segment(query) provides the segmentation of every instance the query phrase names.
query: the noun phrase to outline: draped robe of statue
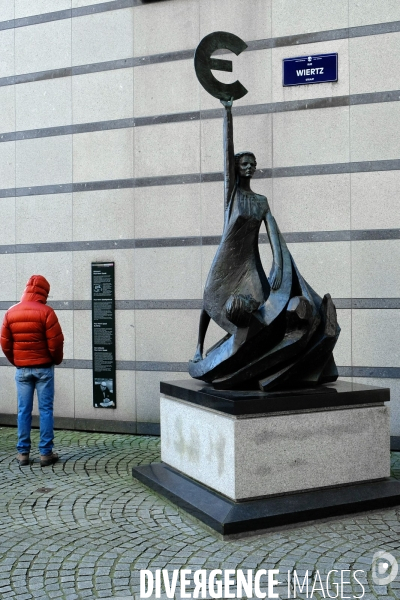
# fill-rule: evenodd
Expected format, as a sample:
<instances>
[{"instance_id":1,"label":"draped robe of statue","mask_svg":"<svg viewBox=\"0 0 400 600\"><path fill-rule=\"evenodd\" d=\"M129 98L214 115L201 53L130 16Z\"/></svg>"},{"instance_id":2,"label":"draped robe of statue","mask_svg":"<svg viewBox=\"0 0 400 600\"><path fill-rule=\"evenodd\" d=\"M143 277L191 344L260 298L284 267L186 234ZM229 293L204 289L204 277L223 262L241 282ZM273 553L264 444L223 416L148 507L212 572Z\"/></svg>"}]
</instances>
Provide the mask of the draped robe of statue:
<instances>
[{"instance_id":1,"label":"draped robe of statue","mask_svg":"<svg viewBox=\"0 0 400 600\"><path fill-rule=\"evenodd\" d=\"M260 307L268 298L270 291L270 286L262 266L258 246L258 239L260 227L269 210L267 197L238 190L226 210L224 232L207 279L204 292L204 309L217 324L229 333L234 334L237 328L227 317L225 307L230 295L250 295Z\"/></svg>"},{"instance_id":2,"label":"draped robe of statue","mask_svg":"<svg viewBox=\"0 0 400 600\"><path fill-rule=\"evenodd\" d=\"M199 343L194 359L189 364L189 373L194 377L213 384L216 389L259 389L266 391L274 389L325 383L335 381L338 375L332 352L340 332L333 303L328 293L322 299L301 276L272 215L266 197L253 192L247 183L255 170L238 173L238 158L234 154L231 103L223 102L225 107L224 126L225 176L225 211L224 230L205 285L202 315L200 320ZM273 265L268 279L260 259L258 243L260 226L265 223L273 255ZM203 356L204 337L210 318L228 333ZM237 156L255 156L248 152Z\"/></svg>"}]
</instances>

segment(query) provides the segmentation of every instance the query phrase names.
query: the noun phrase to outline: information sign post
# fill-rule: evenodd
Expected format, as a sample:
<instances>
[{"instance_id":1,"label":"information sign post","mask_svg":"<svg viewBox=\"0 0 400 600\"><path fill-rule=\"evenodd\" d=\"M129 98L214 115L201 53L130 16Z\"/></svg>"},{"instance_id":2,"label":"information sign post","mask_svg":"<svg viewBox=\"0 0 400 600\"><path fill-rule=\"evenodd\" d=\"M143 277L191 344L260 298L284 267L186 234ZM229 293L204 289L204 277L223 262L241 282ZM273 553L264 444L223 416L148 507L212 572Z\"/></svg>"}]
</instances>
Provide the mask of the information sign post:
<instances>
[{"instance_id":1,"label":"information sign post","mask_svg":"<svg viewBox=\"0 0 400 600\"><path fill-rule=\"evenodd\" d=\"M115 349L115 292L114 263L92 263L92 337L93 359L93 404L95 408L116 408L116 372Z\"/></svg>"}]
</instances>

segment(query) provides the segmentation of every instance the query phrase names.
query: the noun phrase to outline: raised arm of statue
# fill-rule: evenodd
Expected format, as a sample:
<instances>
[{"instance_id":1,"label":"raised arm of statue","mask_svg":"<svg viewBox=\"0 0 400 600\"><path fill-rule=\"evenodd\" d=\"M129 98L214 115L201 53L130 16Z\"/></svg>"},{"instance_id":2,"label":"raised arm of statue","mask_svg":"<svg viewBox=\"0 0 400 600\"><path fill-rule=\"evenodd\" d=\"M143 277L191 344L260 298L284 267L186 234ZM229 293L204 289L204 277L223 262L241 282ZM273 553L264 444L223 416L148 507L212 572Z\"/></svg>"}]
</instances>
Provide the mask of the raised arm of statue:
<instances>
[{"instance_id":1,"label":"raised arm of statue","mask_svg":"<svg viewBox=\"0 0 400 600\"><path fill-rule=\"evenodd\" d=\"M224 155L224 187L225 209L229 204L235 184L235 161L234 152L233 131L232 108L233 101L232 99L228 101L222 100L221 102L225 108L223 131Z\"/></svg>"},{"instance_id":2,"label":"raised arm of statue","mask_svg":"<svg viewBox=\"0 0 400 600\"><path fill-rule=\"evenodd\" d=\"M269 282L273 290L279 289L282 281L282 269L283 267L282 254L278 228L274 218L269 210L265 218L266 227L272 250L273 258L273 264L269 278Z\"/></svg>"}]
</instances>

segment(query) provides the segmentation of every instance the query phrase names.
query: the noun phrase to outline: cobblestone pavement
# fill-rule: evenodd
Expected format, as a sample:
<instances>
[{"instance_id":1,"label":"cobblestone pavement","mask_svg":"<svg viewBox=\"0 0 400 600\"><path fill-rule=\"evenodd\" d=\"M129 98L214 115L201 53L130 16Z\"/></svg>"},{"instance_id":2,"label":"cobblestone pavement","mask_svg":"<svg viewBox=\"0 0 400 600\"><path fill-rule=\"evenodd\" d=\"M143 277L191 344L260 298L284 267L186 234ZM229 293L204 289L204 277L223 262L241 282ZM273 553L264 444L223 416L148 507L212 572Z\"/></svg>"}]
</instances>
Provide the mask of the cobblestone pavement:
<instances>
[{"instance_id":1,"label":"cobblestone pavement","mask_svg":"<svg viewBox=\"0 0 400 600\"><path fill-rule=\"evenodd\" d=\"M1 504L0 511L0 598L32 599L139 598L139 569L238 569L267 569L278 568L284 573L295 568L300 574L306 571L325 573L332 569L360 569L366 573L360 579L366 590L364 598L400 598L400 575L389 586L376 586L371 579L371 559L376 550L385 550L400 560L400 507L322 522L318 522L246 538L224 541L132 478L131 467L159 460L159 439L155 437L87 433L64 431L56 432L56 448L61 454L61 461L52 467L40 468L37 454L33 454L34 462L28 467L20 467L15 459L16 430L12 428L0 428ZM393 454L393 473L400 479L400 454ZM361 596L359 586L348 593ZM35 430L32 443L37 447L38 434ZM314 599L323 597L322 592L313 594ZM288 598L287 593L282 590L279 597Z\"/></svg>"}]
</instances>

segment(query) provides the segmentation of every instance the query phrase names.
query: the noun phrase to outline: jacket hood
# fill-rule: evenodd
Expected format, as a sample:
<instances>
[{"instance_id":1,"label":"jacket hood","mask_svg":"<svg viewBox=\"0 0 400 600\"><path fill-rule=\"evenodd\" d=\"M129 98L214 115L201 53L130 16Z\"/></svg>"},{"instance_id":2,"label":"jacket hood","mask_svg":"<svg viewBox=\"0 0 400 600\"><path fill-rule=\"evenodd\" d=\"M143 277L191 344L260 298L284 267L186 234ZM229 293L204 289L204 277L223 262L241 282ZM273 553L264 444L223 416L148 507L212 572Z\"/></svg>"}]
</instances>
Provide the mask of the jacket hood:
<instances>
[{"instance_id":1,"label":"jacket hood","mask_svg":"<svg viewBox=\"0 0 400 600\"><path fill-rule=\"evenodd\" d=\"M46 304L48 296L50 289L50 285L48 281L43 276L39 275L32 275L27 282L26 287L21 297L21 301L36 301L41 303Z\"/></svg>"}]
</instances>

